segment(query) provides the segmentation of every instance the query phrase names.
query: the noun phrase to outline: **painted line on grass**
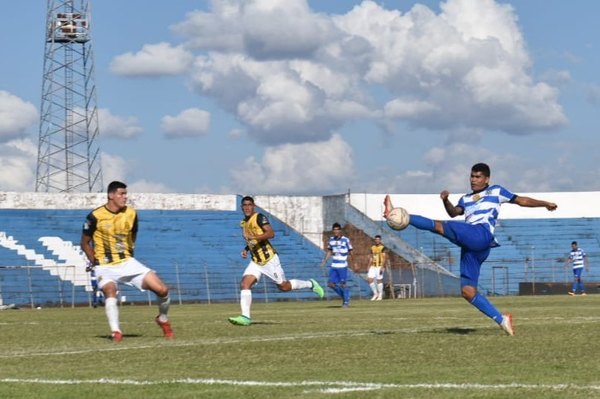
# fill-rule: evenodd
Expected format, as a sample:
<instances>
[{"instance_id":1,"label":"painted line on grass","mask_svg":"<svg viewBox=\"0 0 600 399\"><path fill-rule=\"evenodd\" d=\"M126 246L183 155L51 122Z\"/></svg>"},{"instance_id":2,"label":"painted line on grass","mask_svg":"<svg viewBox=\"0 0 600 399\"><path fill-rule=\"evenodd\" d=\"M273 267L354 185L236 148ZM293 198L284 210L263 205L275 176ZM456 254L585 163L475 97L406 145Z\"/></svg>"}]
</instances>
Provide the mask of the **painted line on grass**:
<instances>
[{"instance_id":1,"label":"painted line on grass","mask_svg":"<svg viewBox=\"0 0 600 399\"><path fill-rule=\"evenodd\" d=\"M457 383L428 383L406 384L353 382L331 381L310 381L288 382L253 381L217 379L201 379L189 378L158 381L123 379L124 380L106 378L94 379L35 379L1 378L0 383L55 385L70 385L103 384L139 386L174 384L187 385L216 385L262 387L277 387L300 388L316 387L316 390L304 390L305 393L317 392L326 393L341 393L355 391L363 391L389 389L434 389L457 390L479 390L483 391L494 390L504 390L523 389L530 390L587 391L600 391L600 385L547 384L523 384L519 383L503 384Z\"/></svg>"},{"instance_id":2,"label":"painted line on grass","mask_svg":"<svg viewBox=\"0 0 600 399\"><path fill-rule=\"evenodd\" d=\"M395 330L374 330L354 332L342 331L337 331L317 333L311 333L276 336L239 337L235 338L219 338L203 340L185 341L163 341L163 343L152 342L152 344L134 345L127 345L127 338L126 334L124 342L119 343L115 343L113 347L101 347L102 351L114 351L137 350L154 349L158 347L183 347L213 345L223 345L256 342L267 342L288 341L302 339L312 339L350 337L377 335L399 333L415 333L423 331L429 331L429 329L399 329ZM98 351L99 347L88 348L85 349L46 351L34 351L28 352L24 351L6 352L0 354L0 358L21 358L43 356L55 356L74 355L94 353Z\"/></svg>"}]
</instances>

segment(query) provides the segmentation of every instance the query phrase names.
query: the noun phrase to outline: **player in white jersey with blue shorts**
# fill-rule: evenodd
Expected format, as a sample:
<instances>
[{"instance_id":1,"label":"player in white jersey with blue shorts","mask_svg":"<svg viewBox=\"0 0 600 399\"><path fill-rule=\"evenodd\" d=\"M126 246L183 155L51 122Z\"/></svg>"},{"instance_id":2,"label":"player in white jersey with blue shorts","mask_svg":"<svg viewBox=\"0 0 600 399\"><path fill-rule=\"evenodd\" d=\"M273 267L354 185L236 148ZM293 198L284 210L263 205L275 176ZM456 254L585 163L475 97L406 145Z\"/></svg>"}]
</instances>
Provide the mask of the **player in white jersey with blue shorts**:
<instances>
[{"instance_id":1,"label":"player in white jersey with blue shorts","mask_svg":"<svg viewBox=\"0 0 600 399\"><path fill-rule=\"evenodd\" d=\"M353 248L349 239L342 235L341 225L335 222L332 226L333 236L329 238L326 255L320 267L324 267L330 257L332 260L329 271L328 283L328 287L335 291L343 300L342 305L345 308L349 306L350 294L349 288L347 285L348 265L348 259L352 257L352 252Z\"/></svg>"},{"instance_id":2,"label":"player in white jersey with blue shorts","mask_svg":"<svg viewBox=\"0 0 600 399\"><path fill-rule=\"evenodd\" d=\"M573 290L568 292L569 295L574 296L576 295L578 291L583 295L587 295L585 292L585 287L583 282L581 278L584 267L587 272L589 269L589 267L587 255L584 250L578 247L577 241L573 241L571 245L571 250L567 262L572 264L572 267L574 278L572 289Z\"/></svg>"},{"instance_id":3,"label":"player in white jersey with blue shorts","mask_svg":"<svg viewBox=\"0 0 600 399\"><path fill-rule=\"evenodd\" d=\"M462 196L456 206L452 204L448 198L450 193L445 190L439 193L445 208L449 216L454 217L461 215L465 215L465 222L459 221L446 221L434 220L418 215L410 215L410 224L418 229L431 231L444 237L461 248L460 270L461 276L461 293L463 297L484 314L492 319L509 335L514 336L514 331L511 314L501 314L492 303L477 290L481 266L488 256L492 247L498 246L494 236L495 226L501 204L509 202L524 207L543 207L552 212L558 206L554 203L514 194L500 185L489 185L490 175L490 169L488 165L483 163L477 163L471 168L470 179L471 192ZM390 197L386 195L384 217L388 215L392 208Z\"/></svg>"}]
</instances>

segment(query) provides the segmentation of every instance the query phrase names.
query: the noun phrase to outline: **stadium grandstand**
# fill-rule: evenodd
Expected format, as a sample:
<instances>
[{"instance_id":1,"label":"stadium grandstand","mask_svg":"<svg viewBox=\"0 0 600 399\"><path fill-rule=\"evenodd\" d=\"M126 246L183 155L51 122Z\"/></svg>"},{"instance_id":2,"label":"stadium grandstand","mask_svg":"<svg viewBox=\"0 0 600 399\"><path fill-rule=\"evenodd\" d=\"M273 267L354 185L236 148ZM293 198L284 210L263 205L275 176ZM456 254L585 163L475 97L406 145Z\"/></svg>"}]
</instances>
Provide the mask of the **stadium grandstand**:
<instances>
[{"instance_id":1,"label":"stadium grandstand","mask_svg":"<svg viewBox=\"0 0 600 399\"><path fill-rule=\"evenodd\" d=\"M388 298L403 299L431 296L459 296L458 268L459 250L441 237L409 227L399 233L389 229L382 218L384 194L345 194L331 196L255 196L256 203L269 217L276 233L274 244L280 253L287 277L315 278L325 285L325 270L320 268L325 243L334 222L339 222L355 247L350 284L353 298L366 298L371 296L365 280L372 237L379 233L390 253L385 282ZM133 194L129 195L129 204L138 210L140 225L135 256L158 272L171 287L175 303L202 303L238 301L240 278L247 262L238 255L243 244L239 229L241 215L238 195L164 194ZM92 290L79 244L82 224L89 211L105 202L104 193L0 193L0 306L90 306ZM489 295L544 294L566 294L572 279L571 271L565 264L571 241L575 239L590 257L591 271L583 275L589 292L597 292L600 273L595 266L599 254L600 212L589 205L598 202L600 193L544 193L543 197L556 202L560 208L552 214L542 209L527 209L507 204L503 206L496 232L501 246L493 250L483 268L479 288ZM448 219L437 195L399 195L392 195L393 203L415 213L439 219ZM311 292L280 293L272 283L263 279L255 291L256 301L315 300ZM152 297L121 285L120 303L151 303ZM338 301L336 294L328 291L327 299Z\"/></svg>"}]
</instances>

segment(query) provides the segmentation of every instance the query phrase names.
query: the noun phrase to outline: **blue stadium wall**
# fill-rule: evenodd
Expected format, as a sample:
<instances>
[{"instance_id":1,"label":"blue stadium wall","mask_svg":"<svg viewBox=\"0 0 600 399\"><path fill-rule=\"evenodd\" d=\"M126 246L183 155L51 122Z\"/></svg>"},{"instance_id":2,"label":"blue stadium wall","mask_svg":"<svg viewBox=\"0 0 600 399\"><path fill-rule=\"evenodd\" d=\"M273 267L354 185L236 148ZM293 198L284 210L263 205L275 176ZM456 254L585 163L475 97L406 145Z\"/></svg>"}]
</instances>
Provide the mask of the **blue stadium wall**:
<instances>
[{"instance_id":1,"label":"blue stadium wall","mask_svg":"<svg viewBox=\"0 0 600 399\"><path fill-rule=\"evenodd\" d=\"M135 253L138 259L155 270L171 288L172 302L199 303L226 301L237 301L239 297L239 281L248 261L239 256L244 244L240 234L239 223L242 215L240 211L196 210L148 210L140 209L138 215L140 224ZM52 274L14 251L0 246L0 297L4 304L43 306L73 303L79 305L89 304L91 296L90 288L74 284L68 280ZM61 264L60 259L38 240L44 236L55 236L79 246L82 225L90 209L0 209L0 230L37 254ZM325 271L319 267L324 253L318 246L310 242L293 229L273 216L269 215L276 234L273 242L280 255L287 278L316 278L323 286L326 282ZM262 279L254 290L254 300L259 301L313 300L317 297L309 290L300 290L282 294L270 280ZM128 302L149 302L155 299L148 293L143 293L121 284L120 295ZM369 296L368 287L358 276L351 276L351 286L353 297ZM328 299L338 299L331 291L327 290Z\"/></svg>"}]
</instances>

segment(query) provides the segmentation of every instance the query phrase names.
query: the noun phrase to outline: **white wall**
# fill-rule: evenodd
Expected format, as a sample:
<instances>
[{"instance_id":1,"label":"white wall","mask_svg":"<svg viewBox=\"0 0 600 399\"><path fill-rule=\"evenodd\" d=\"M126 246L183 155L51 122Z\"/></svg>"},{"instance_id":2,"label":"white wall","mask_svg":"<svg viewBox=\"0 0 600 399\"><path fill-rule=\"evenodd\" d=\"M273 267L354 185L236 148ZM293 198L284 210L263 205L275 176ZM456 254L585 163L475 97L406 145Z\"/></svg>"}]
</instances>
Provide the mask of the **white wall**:
<instances>
[{"instance_id":1,"label":"white wall","mask_svg":"<svg viewBox=\"0 0 600 399\"><path fill-rule=\"evenodd\" d=\"M106 193L30 193L0 192L0 209L93 209L106 203ZM136 209L162 209L185 210L216 210L231 211L236 210L237 197L233 195L189 194L163 194L141 193L130 193L129 198L129 204Z\"/></svg>"},{"instance_id":2,"label":"white wall","mask_svg":"<svg viewBox=\"0 0 600 399\"><path fill-rule=\"evenodd\" d=\"M600 217L600 192L556 192L552 193L518 193L516 194L557 203L558 207L556 211L550 212L543 208L526 208L511 204L505 204L501 207L500 219L564 218ZM450 219L445 210L438 194L392 194L391 198L394 206L404 207L409 213L422 215L433 219L442 220ZM350 203L358 209L374 220L382 220L384 194L356 194L350 194ZM457 194L449 197L453 204L457 203L461 195Z\"/></svg>"}]
</instances>

